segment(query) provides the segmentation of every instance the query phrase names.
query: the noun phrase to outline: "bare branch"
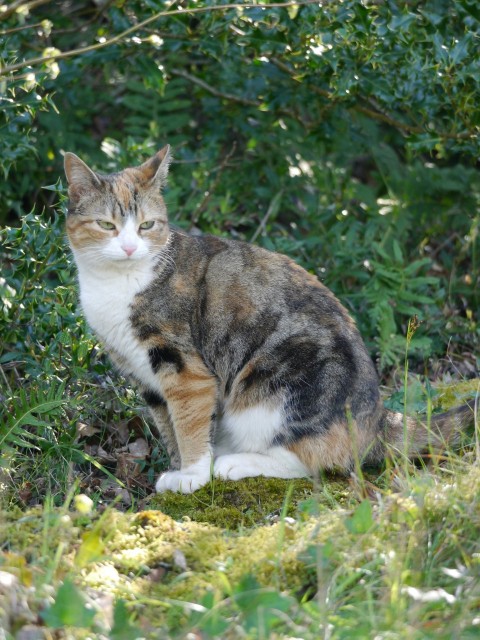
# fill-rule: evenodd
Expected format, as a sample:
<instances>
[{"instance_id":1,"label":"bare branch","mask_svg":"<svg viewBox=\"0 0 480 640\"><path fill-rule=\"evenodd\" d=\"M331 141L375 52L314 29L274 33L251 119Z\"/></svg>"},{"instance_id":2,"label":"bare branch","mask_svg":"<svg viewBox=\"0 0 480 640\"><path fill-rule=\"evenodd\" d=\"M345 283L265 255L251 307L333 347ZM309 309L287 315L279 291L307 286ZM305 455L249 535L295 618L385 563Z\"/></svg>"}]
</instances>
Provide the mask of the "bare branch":
<instances>
[{"instance_id":1,"label":"bare branch","mask_svg":"<svg viewBox=\"0 0 480 640\"><path fill-rule=\"evenodd\" d=\"M246 98L233 94L222 92L199 78L185 71L178 69L170 69L169 74L182 77L190 82L199 86L214 96L233 102L247 106L252 106L258 109L262 108L264 103L258 100ZM280 107L275 111L280 115L287 116L301 123L307 129L314 123L307 121L300 116L301 115L293 110L282 107Z\"/></svg>"},{"instance_id":2,"label":"bare branch","mask_svg":"<svg viewBox=\"0 0 480 640\"><path fill-rule=\"evenodd\" d=\"M222 160L220 166L216 169L217 173L214 181L208 190L203 199L196 208L191 220L190 229L196 225L200 216L206 209L209 201L218 185L223 172L227 166L230 159L233 155L236 149L236 142L234 142L230 150Z\"/></svg>"},{"instance_id":3,"label":"bare branch","mask_svg":"<svg viewBox=\"0 0 480 640\"><path fill-rule=\"evenodd\" d=\"M28 24L13 28L5 30L0 31L0 36L4 36L21 31L28 29L30 29L37 28L42 26L42 22L38 22L33 24Z\"/></svg>"}]
</instances>

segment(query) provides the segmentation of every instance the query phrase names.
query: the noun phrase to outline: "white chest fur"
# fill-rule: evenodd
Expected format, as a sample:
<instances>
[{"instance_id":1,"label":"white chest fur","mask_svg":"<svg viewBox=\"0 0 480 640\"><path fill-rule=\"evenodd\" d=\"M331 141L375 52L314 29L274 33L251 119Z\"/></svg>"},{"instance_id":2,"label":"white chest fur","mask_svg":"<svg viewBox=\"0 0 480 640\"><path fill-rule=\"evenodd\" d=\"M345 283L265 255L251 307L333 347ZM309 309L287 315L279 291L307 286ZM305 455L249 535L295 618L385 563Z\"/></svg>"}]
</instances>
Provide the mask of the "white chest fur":
<instances>
[{"instance_id":1,"label":"white chest fur","mask_svg":"<svg viewBox=\"0 0 480 640\"><path fill-rule=\"evenodd\" d=\"M83 268L79 265L80 298L83 311L89 324L108 350L112 350L124 359L129 367L127 373L132 373L143 383L155 389L158 385L158 380L151 368L146 347L135 337L131 326L130 317L132 310L132 304L136 294L143 290L153 278L153 273L150 265L137 265L128 271L123 269L108 269L99 273Z\"/></svg>"}]
</instances>

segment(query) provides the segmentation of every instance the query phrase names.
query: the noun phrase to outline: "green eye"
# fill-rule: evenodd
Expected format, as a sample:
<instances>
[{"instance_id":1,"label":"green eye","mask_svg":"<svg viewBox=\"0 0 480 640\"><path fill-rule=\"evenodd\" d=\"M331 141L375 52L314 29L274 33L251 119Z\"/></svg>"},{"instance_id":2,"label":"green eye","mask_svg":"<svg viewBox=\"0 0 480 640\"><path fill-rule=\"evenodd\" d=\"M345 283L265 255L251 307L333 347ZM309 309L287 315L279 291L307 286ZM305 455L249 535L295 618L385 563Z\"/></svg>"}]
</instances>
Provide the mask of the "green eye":
<instances>
[{"instance_id":1,"label":"green eye","mask_svg":"<svg viewBox=\"0 0 480 640\"><path fill-rule=\"evenodd\" d=\"M147 230L152 228L154 224L154 221L152 220L148 221L146 221L140 224L139 227L139 228L143 230Z\"/></svg>"},{"instance_id":2,"label":"green eye","mask_svg":"<svg viewBox=\"0 0 480 640\"><path fill-rule=\"evenodd\" d=\"M115 226L116 225L111 222L103 220L97 220L98 225L102 228L106 230L112 230L116 228Z\"/></svg>"}]
</instances>

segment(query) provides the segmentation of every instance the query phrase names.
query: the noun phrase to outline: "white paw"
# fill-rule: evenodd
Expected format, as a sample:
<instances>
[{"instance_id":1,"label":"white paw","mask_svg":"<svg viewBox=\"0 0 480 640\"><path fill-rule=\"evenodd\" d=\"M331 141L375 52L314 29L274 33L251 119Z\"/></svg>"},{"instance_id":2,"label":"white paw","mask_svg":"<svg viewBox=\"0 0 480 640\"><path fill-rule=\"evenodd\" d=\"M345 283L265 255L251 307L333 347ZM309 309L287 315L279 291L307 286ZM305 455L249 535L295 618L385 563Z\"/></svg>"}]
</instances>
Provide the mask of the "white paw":
<instances>
[{"instance_id":1,"label":"white paw","mask_svg":"<svg viewBox=\"0 0 480 640\"><path fill-rule=\"evenodd\" d=\"M188 493L192 493L207 483L210 477L202 474L189 473L185 473L181 471L171 471L163 474L158 479L155 487L157 492L160 493L170 490L175 492Z\"/></svg>"},{"instance_id":2,"label":"white paw","mask_svg":"<svg viewBox=\"0 0 480 640\"><path fill-rule=\"evenodd\" d=\"M243 456L233 454L220 456L214 461L214 475L223 479L230 480L239 480L248 477L259 475L262 473L258 468L252 468L252 465L246 464Z\"/></svg>"},{"instance_id":3,"label":"white paw","mask_svg":"<svg viewBox=\"0 0 480 640\"><path fill-rule=\"evenodd\" d=\"M179 470L165 472L158 479L155 487L157 492L161 493L169 490L184 493L192 493L204 485L210 480L211 464L212 457L210 451L203 455L196 463Z\"/></svg>"}]
</instances>

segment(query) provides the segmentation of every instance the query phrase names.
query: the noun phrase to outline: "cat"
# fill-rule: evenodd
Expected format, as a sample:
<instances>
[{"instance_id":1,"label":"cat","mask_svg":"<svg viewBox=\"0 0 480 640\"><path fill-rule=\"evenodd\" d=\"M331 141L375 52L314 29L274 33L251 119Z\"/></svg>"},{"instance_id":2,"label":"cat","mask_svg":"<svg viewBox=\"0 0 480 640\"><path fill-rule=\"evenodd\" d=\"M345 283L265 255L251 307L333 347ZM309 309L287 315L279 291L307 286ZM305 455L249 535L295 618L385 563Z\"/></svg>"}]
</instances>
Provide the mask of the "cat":
<instances>
[{"instance_id":1,"label":"cat","mask_svg":"<svg viewBox=\"0 0 480 640\"><path fill-rule=\"evenodd\" d=\"M409 454L416 455L433 443L443 443L456 431L474 420L468 405L431 418L431 430L400 413L388 412L382 404L376 370L352 318L330 290L289 258L243 242L212 236L191 236L170 227L161 192L166 183L171 155L168 145L142 165L109 175L97 174L73 153L65 153L65 170L69 187L69 207L66 222L67 233L78 271L81 305L87 320L120 370L137 384L159 430L171 459L171 468L157 479L156 491L194 492L214 476L234 480L259 475L282 478L313 476L324 470L351 472L356 459L366 464L381 462L390 450L405 451L404 427L407 433Z\"/></svg>"}]
</instances>

